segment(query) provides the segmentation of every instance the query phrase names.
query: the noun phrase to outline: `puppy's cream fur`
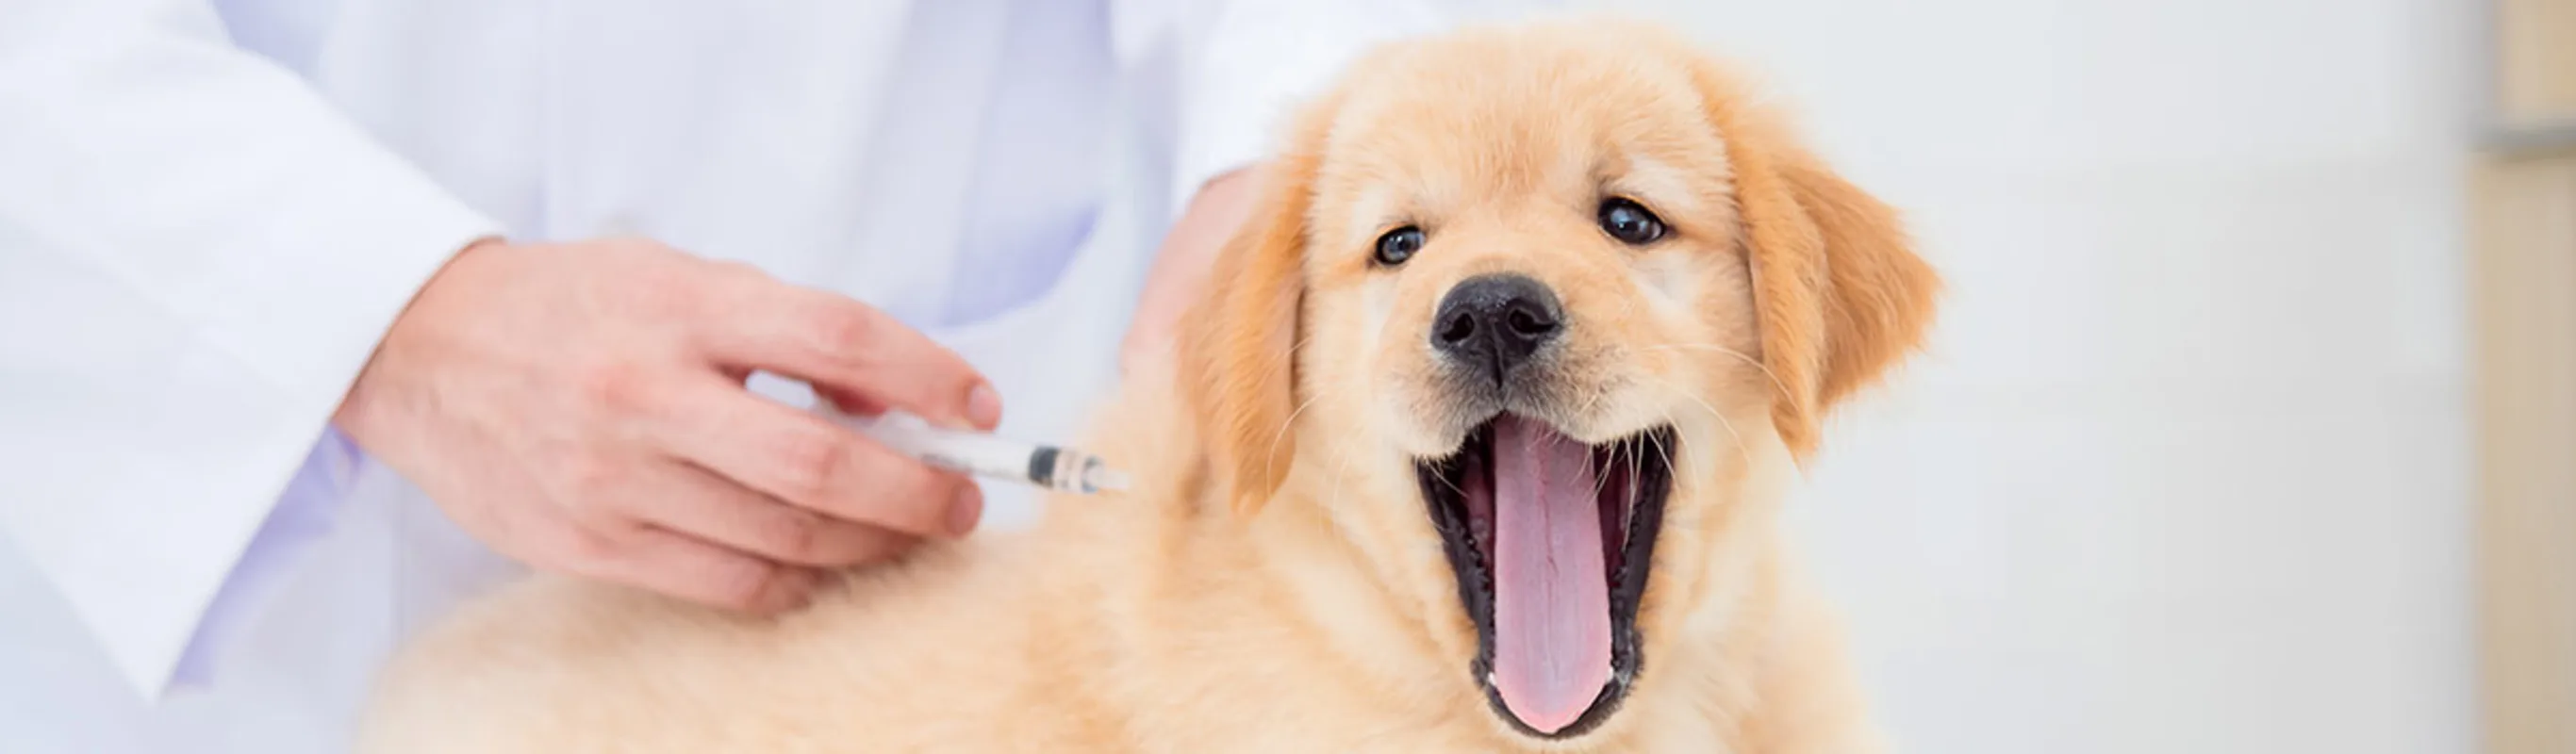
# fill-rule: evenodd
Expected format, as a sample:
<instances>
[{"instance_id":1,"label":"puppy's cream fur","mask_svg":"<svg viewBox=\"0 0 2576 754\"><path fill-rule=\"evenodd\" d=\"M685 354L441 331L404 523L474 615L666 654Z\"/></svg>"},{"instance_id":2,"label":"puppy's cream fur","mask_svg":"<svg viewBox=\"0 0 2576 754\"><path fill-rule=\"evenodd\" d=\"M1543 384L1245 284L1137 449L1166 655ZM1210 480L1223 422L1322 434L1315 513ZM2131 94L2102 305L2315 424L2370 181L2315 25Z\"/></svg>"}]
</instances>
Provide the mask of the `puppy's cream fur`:
<instances>
[{"instance_id":1,"label":"puppy's cream fur","mask_svg":"<svg viewBox=\"0 0 2576 754\"><path fill-rule=\"evenodd\" d=\"M1171 380L1131 380L1085 443L1138 480L1126 495L1056 500L1036 532L928 547L901 564L847 575L802 612L775 619L729 617L630 591L541 577L471 604L411 645L387 671L363 731L363 752L1279 751L1527 751L1862 752L1878 747L1827 613L1787 567L1774 517L1800 458L1816 449L1823 414L1913 349L1929 320L1936 284L1884 206L1822 167L1712 64L1664 33L1622 22L1576 22L1474 30L1379 51L1306 111L1267 176L1260 209L1219 260L1214 291L1189 320ZM1632 693L1603 725L1571 740L1542 741L1509 728L1467 672L1478 642L1418 490L1412 461L1454 449L1471 418L1444 412L1425 340L1432 306L1459 279L1496 270L1531 275L1562 296L1570 325L1560 370L1579 397L1545 420L1588 443L1671 425L1674 483L1637 624L1643 664ZM1601 233L1594 212L1609 195L1638 200L1672 228L1666 240L1629 248ZM1399 269L1368 262L1375 237L1403 224L1425 228L1430 243Z\"/></svg>"}]
</instances>

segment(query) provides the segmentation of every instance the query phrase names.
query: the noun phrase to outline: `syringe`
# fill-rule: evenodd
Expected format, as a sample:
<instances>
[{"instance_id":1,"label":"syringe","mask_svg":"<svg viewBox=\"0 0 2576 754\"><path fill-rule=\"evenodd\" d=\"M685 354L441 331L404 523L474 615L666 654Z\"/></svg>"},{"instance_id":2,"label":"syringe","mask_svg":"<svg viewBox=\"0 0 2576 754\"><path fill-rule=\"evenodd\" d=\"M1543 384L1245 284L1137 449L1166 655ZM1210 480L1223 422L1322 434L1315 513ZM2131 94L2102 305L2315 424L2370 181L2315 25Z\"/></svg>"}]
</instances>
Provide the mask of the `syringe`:
<instances>
[{"instance_id":1,"label":"syringe","mask_svg":"<svg viewBox=\"0 0 2576 754\"><path fill-rule=\"evenodd\" d=\"M1123 491L1128 484L1125 475L1111 469L1095 456L1070 448L1011 440L990 434L940 429L913 414L890 410L879 416L867 417L844 414L826 407L817 412L895 451L937 467L990 478L1010 480L1054 491L1089 494L1105 491Z\"/></svg>"}]
</instances>

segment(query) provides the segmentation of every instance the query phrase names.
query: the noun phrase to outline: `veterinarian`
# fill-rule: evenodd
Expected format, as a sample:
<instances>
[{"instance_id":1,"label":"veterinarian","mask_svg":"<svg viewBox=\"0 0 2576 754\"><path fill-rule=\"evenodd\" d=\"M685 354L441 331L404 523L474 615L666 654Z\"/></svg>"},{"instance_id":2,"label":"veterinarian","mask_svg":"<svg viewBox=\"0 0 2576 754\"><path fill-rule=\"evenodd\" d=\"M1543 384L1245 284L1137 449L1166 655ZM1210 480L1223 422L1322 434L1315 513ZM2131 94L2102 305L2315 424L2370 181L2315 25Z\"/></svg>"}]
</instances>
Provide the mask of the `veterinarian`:
<instances>
[{"instance_id":1,"label":"veterinarian","mask_svg":"<svg viewBox=\"0 0 2576 754\"><path fill-rule=\"evenodd\" d=\"M819 391L845 407L900 407L944 421L1061 440L1126 352L1150 355L1248 201L1274 121L1366 45L1455 23L1465 9L1360 0L950 0L778 3L365 0L0 0L0 533L0 749L14 752L339 751L372 670L399 640L456 598L526 566L580 573L751 613L794 608L821 569L876 561L924 538L958 536L1030 504L902 460L798 413Z\"/></svg>"}]
</instances>

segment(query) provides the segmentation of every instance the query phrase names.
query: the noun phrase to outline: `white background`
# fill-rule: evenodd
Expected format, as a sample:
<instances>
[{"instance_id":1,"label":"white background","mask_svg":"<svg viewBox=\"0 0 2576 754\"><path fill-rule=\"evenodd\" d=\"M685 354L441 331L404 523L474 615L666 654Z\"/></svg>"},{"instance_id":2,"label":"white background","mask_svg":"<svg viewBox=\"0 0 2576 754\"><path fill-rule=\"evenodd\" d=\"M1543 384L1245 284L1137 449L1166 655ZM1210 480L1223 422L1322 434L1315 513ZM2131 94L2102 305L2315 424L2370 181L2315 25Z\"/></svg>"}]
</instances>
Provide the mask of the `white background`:
<instances>
[{"instance_id":1,"label":"white background","mask_svg":"<svg viewBox=\"0 0 2576 754\"><path fill-rule=\"evenodd\" d=\"M1967 753L2467 752L2476 744L2461 174L2470 130L2474 5L2416 0L1949 0L1673 0L1606 3L1661 14L1753 71L1798 112L1817 146L1856 180L1911 212L1925 249L1954 287L1932 354L1879 399L1839 421L1792 517L1814 572L1846 610L1875 704L1902 751Z\"/></svg>"}]
</instances>

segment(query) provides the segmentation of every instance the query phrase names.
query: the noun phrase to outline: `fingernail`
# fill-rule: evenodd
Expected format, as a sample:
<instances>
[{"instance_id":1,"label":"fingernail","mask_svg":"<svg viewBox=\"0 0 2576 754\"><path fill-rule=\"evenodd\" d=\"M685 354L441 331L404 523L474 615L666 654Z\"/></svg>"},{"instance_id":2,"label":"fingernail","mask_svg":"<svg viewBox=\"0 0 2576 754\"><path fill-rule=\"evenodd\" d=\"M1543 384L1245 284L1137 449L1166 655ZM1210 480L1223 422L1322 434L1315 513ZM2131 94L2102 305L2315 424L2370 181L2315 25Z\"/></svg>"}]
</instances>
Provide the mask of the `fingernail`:
<instances>
[{"instance_id":1,"label":"fingernail","mask_svg":"<svg viewBox=\"0 0 2576 754\"><path fill-rule=\"evenodd\" d=\"M990 430L996 427L1000 421L1002 408L999 396L988 383L979 382L970 393L967 407L968 419L980 429Z\"/></svg>"},{"instance_id":2,"label":"fingernail","mask_svg":"<svg viewBox=\"0 0 2576 754\"><path fill-rule=\"evenodd\" d=\"M952 536L964 536L972 532L979 522L983 506L983 496L979 487L970 481L961 485L947 513L947 525Z\"/></svg>"}]
</instances>

